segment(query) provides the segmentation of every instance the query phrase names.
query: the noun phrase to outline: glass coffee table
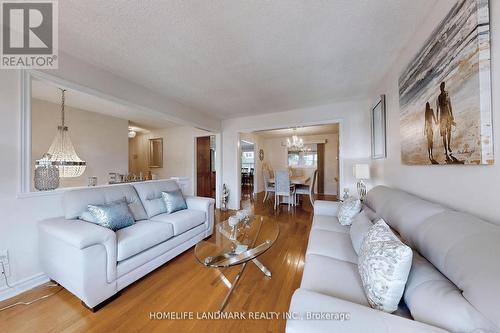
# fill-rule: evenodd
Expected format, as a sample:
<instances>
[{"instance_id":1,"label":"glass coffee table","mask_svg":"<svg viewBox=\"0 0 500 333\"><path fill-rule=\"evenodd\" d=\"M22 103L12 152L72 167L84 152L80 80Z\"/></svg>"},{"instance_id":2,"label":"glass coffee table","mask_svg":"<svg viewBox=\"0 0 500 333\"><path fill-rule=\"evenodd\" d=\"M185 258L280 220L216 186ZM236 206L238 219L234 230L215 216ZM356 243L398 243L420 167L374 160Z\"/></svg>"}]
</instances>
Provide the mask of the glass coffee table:
<instances>
[{"instance_id":1,"label":"glass coffee table","mask_svg":"<svg viewBox=\"0 0 500 333\"><path fill-rule=\"evenodd\" d=\"M249 262L254 263L266 276L270 278L271 274L270 270L261 263L257 258L271 247L277 239L279 232L279 227L277 222L273 219L263 216L255 215L247 218L246 220L242 221L234 228L230 226L228 220L220 223L215 226L215 235L209 240L199 242L195 247L195 257L202 264L206 266L218 269L220 273L220 277L229 290L220 307L220 311L223 311L228 302L230 297ZM224 275L223 270L229 267L238 265L242 266L232 282Z\"/></svg>"}]
</instances>

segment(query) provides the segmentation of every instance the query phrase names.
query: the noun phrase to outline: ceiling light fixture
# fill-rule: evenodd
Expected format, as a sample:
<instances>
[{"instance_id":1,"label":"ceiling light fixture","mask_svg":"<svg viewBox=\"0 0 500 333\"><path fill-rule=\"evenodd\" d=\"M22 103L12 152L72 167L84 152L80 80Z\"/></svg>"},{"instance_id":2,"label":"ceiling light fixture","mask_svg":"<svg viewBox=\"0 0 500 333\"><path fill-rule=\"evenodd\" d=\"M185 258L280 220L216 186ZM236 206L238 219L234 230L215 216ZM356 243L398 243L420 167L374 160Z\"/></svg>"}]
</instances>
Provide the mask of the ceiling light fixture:
<instances>
[{"instance_id":1,"label":"ceiling light fixture","mask_svg":"<svg viewBox=\"0 0 500 333\"><path fill-rule=\"evenodd\" d=\"M130 127L128 129L128 138L130 138L131 139L136 137L137 133L137 132Z\"/></svg>"},{"instance_id":2,"label":"ceiling light fixture","mask_svg":"<svg viewBox=\"0 0 500 333\"><path fill-rule=\"evenodd\" d=\"M304 149L304 146L303 139L298 137L296 134L296 128L293 128L293 134L291 139L289 138L287 138L287 145L288 151L296 152L305 150Z\"/></svg>"},{"instance_id":3,"label":"ceiling light fixture","mask_svg":"<svg viewBox=\"0 0 500 333\"><path fill-rule=\"evenodd\" d=\"M68 128L65 124L65 89L61 89L61 124L58 128L56 135L45 157L36 161L35 165L53 165L59 168L59 177L64 178L78 177L82 175L86 167L86 162L79 158L75 150L69 135Z\"/></svg>"}]
</instances>

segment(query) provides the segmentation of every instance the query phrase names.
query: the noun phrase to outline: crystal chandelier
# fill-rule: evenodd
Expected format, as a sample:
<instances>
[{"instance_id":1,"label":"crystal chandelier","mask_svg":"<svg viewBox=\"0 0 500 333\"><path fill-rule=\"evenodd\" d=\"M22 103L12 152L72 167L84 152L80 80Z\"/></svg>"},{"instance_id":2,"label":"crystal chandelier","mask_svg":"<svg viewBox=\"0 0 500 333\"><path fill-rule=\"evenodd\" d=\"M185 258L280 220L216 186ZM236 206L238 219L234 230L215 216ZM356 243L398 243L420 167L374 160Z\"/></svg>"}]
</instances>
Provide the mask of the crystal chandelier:
<instances>
[{"instance_id":1,"label":"crystal chandelier","mask_svg":"<svg viewBox=\"0 0 500 333\"><path fill-rule=\"evenodd\" d=\"M289 139L291 138L287 138L287 147L289 151L293 151L295 152L304 150L304 146L303 139L298 137L296 134L296 128L293 129L293 134L291 140Z\"/></svg>"},{"instance_id":2,"label":"crystal chandelier","mask_svg":"<svg viewBox=\"0 0 500 333\"><path fill-rule=\"evenodd\" d=\"M57 133L47 153L46 157L42 160L37 160L35 164L37 165L53 165L58 167L59 171L59 176L63 178L78 177L82 175L86 167L86 162L79 158L75 151L68 132L68 128L65 124L65 90L61 89L62 98L61 105L61 124L58 128Z\"/></svg>"}]
</instances>

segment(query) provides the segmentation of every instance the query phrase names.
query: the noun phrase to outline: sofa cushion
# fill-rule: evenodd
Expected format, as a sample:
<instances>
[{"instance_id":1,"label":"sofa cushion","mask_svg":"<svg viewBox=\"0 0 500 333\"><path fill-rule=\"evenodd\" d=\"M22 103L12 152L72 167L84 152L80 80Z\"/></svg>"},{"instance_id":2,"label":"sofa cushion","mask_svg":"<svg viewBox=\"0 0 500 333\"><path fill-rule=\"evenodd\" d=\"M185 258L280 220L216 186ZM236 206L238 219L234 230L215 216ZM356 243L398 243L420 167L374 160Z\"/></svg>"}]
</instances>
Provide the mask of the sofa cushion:
<instances>
[{"instance_id":1,"label":"sofa cushion","mask_svg":"<svg viewBox=\"0 0 500 333\"><path fill-rule=\"evenodd\" d=\"M462 295L461 291L435 268L431 263L417 253L414 253L412 266L406 286L404 297L405 302L409 309L414 319L426 323L443 328L452 332L489 332L498 331L497 327L474 308Z\"/></svg>"},{"instance_id":2,"label":"sofa cushion","mask_svg":"<svg viewBox=\"0 0 500 333\"><path fill-rule=\"evenodd\" d=\"M157 245L118 263L116 267L116 274L118 278L118 286L123 285L124 281L128 280L131 276L127 277L123 276L133 271L138 267L144 265L148 266L157 261L162 257L166 257L171 258L175 257L178 253L183 252L182 248L186 247L186 243L191 244L189 247L193 246L204 238L204 226L200 225L178 236L169 239ZM123 280L119 277L125 277Z\"/></svg>"},{"instance_id":3,"label":"sofa cushion","mask_svg":"<svg viewBox=\"0 0 500 333\"><path fill-rule=\"evenodd\" d=\"M168 210L167 209L162 197L162 192L167 191L173 191L179 189L178 185L175 180L162 180L158 181L152 181L137 183L133 185L136 190L138 195L142 202L148 218L150 219L154 216L164 213Z\"/></svg>"},{"instance_id":4,"label":"sofa cushion","mask_svg":"<svg viewBox=\"0 0 500 333\"><path fill-rule=\"evenodd\" d=\"M286 333L324 333L328 332L335 333L448 333L440 328L433 327L417 321L410 320L386 313L375 310L368 307L300 288L295 291L291 300L289 313L295 314L295 318L287 320L286 329ZM335 314L339 317L327 321L323 318L315 319L307 318L307 315L315 315L327 314Z\"/></svg>"},{"instance_id":5,"label":"sofa cushion","mask_svg":"<svg viewBox=\"0 0 500 333\"><path fill-rule=\"evenodd\" d=\"M414 237L416 228L430 217L448 210L440 205L420 198L403 191L397 190L382 186L377 186L368 193L365 201L365 205L373 209L380 218L384 219L389 226L398 232L405 243L412 247L414 246Z\"/></svg>"},{"instance_id":6,"label":"sofa cushion","mask_svg":"<svg viewBox=\"0 0 500 333\"><path fill-rule=\"evenodd\" d=\"M174 233L172 225L167 223L161 223L147 220L145 221L140 221L129 227L116 231L117 245L117 261L121 261L131 257L160 243L174 236Z\"/></svg>"},{"instance_id":7,"label":"sofa cushion","mask_svg":"<svg viewBox=\"0 0 500 333\"><path fill-rule=\"evenodd\" d=\"M370 208L375 212L379 214L387 204L389 202L397 197L399 193L403 193L402 191L396 190L389 187L383 186L377 186L369 190L363 202L364 205Z\"/></svg>"},{"instance_id":8,"label":"sofa cushion","mask_svg":"<svg viewBox=\"0 0 500 333\"><path fill-rule=\"evenodd\" d=\"M301 288L350 301L359 304L368 306L368 302L364 292L357 265L349 262L314 254L308 254L306 257L301 285Z\"/></svg>"},{"instance_id":9,"label":"sofa cushion","mask_svg":"<svg viewBox=\"0 0 500 333\"><path fill-rule=\"evenodd\" d=\"M400 302L412 263L412 250L398 239L383 220L380 220L374 224L366 235L363 240L359 257L359 270L364 289L371 307L387 312L392 312L396 311Z\"/></svg>"},{"instance_id":10,"label":"sofa cushion","mask_svg":"<svg viewBox=\"0 0 500 333\"><path fill-rule=\"evenodd\" d=\"M365 205L364 204L363 209L362 207L363 211L369 220L373 222L374 221L381 217L379 217L374 210L369 207Z\"/></svg>"},{"instance_id":11,"label":"sofa cushion","mask_svg":"<svg viewBox=\"0 0 500 333\"><path fill-rule=\"evenodd\" d=\"M340 224L337 217L330 216L324 215L314 215L311 229L318 229L338 232L347 233L349 232L349 226L344 226Z\"/></svg>"},{"instance_id":12,"label":"sofa cushion","mask_svg":"<svg viewBox=\"0 0 500 333\"><path fill-rule=\"evenodd\" d=\"M166 213L161 214L153 217L151 220L157 222L168 223L172 225L174 234L176 236L199 225L204 223L206 219L206 213L202 211L195 210L189 209L178 211L170 214Z\"/></svg>"},{"instance_id":13,"label":"sofa cushion","mask_svg":"<svg viewBox=\"0 0 500 333\"><path fill-rule=\"evenodd\" d=\"M463 213L449 211L433 216L428 219L417 228L412 236L417 250L443 274L461 290L464 298L476 309L500 328L500 308L498 304L500 297L500 266L498 258L500 251L500 227L487 222L471 215Z\"/></svg>"},{"instance_id":14,"label":"sofa cushion","mask_svg":"<svg viewBox=\"0 0 500 333\"><path fill-rule=\"evenodd\" d=\"M362 242L365 236L373 225L373 224L367 216L365 212L363 211L358 214L358 215L354 217L353 222L349 231L350 236L351 240L352 246L357 255L359 255Z\"/></svg>"},{"instance_id":15,"label":"sofa cushion","mask_svg":"<svg viewBox=\"0 0 500 333\"><path fill-rule=\"evenodd\" d=\"M323 230L313 229L310 233L307 251L306 254L313 254L320 255L357 264L358 260L358 257L353 248L349 234Z\"/></svg>"},{"instance_id":16,"label":"sofa cushion","mask_svg":"<svg viewBox=\"0 0 500 333\"><path fill-rule=\"evenodd\" d=\"M133 186L129 184L118 185L103 187L98 187L72 190L64 192L63 197L63 202L64 214L66 219L78 219L87 209L89 204L94 205L101 205L105 204L126 198L129 209L132 215L136 221L147 219L147 214L137 193Z\"/></svg>"}]
</instances>

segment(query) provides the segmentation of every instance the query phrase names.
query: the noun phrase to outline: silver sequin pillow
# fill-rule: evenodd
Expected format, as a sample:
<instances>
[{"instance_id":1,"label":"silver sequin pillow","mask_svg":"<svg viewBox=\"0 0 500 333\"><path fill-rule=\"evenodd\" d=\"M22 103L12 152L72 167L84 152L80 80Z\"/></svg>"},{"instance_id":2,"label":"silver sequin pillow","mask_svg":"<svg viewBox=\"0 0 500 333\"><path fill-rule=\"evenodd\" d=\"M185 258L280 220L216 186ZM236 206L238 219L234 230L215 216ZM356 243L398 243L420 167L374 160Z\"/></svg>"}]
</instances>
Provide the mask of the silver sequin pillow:
<instances>
[{"instance_id":1,"label":"silver sequin pillow","mask_svg":"<svg viewBox=\"0 0 500 333\"><path fill-rule=\"evenodd\" d=\"M405 286L412 263L412 252L411 248L401 242L382 219L372 226L364 238L362 243L358 260L358 267L361 277L365 293L371 307L380 310L391 313L397 310L400 301L404 291Z\"/></svg>"},{"instance_id":2,"label":"silver sequin pillow","mask_svg":"<svg viewBox=\"0 0 500 333\"><path fill-rule=\"evenodd\" d=\"M135 221L131 213L130 213L126 199L124 198L123 200L115 201L110 203L99 205L88 205L88 210L93 218L93 222L99 225L110 229L116 231L129 226L133 225Z\"/></svg>"},{"instance_id":3,"label":"silver sequin pillow","mask_svg":"<svg viewBox=\"0 0 500 333\"><path fill-rule=\"evenodd\" d=\"M338 213L338 219L340 224L346 226L351 225L352 223L353 218L361 211L361 204L360 200L352 197L350 197L340 204L340 205Z\"/></svg>"},{"instance_id":4,"label":"silver sequin pillow","mask_svg":"<svg viewBox=\"0 0 500 333\"><path fill-rule=\"evenodd\" d=\"M178 211L182 210L187 209L187 205L182 193L181 189L177 189L179 190L167 191L162 192L162 197L164 201L166 208L166 213L169 214Z\"/></svg>"}]
</instances>

